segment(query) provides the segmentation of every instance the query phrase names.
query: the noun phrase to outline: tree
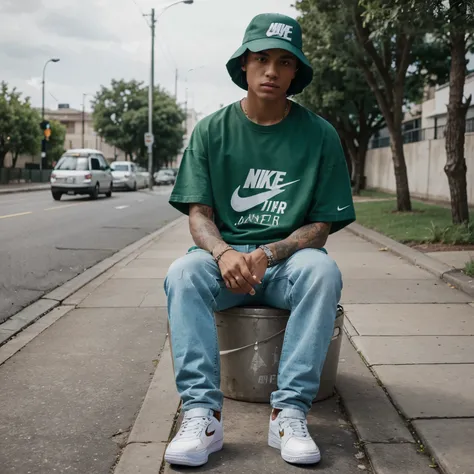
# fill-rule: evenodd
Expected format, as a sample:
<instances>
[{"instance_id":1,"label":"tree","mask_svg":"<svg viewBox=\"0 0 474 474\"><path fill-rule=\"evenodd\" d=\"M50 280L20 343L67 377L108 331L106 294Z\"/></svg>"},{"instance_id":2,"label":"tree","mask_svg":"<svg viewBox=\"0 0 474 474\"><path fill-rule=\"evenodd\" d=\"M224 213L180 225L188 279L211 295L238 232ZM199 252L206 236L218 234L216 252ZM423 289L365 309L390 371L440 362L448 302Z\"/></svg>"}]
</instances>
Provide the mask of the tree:
<instances>
[{"instance_id":1,"label":"tree","mask_svg":"<svg viewBox=\"0 0 474 474\"><path fill-rule=\"evenodd\" d=\"M66 127L59 122L51 119L50 123L51 131L51 135L49 139L46 143L47 155L47 159L48 161L47 166L52 167L54 163L58 161L61 156L65 151L64 144L67 130Z\"/></svg>"},{"instance_id":2,"label":"tree","mask_svg":"<svg viewBox=\"0 0 474 474\"><path fill-rule=\"evenodd\" d=\"M110 88L102 86L100 91L96 95L93 101L93 117L95 130L101 130L101 135L106 142L124 151L127 157L131 157L136 149L134 131L124 125L124 116L127 112L138 110L146 106L147 102L146 94L143 94L143 82L139 82L134 80L128 82L121 80L120 81L112 80Z\"/></svg>"},{"instance_id":3,"label":"tree","mask_svg":"<svg viewBox=\"0 0 474 474\"><path fill-rule=\"evenodd\" d=\"M354 194L359 194L364 184L365 161L370 139L384 122L374 96L355 60L355 55L359 53L348 34L348 17L337 12L332 15L330 23L325 13L319 10L317 2L299 1L296 6L302 15L299 19L305 32L305 49L316 73L311 85L306 88L299 100L307 107L324 117L334 125L344 143L351 158Z\"/></svg>"},{"instance_id":4,"label":"tree","mask_svg":"<svg viewBox=\"0 0 474 474\"><path fill-rule=\"evenodd\" d=\"M467 168L464 154L466 121L466 116L472 97L463 100L467 66L466 56L469 48L473 46L474 36L474 5L463 0L449 0L449 5L445 2L439 2L440 11L439 18L445 18L450 49L451 63L450 78L449 82L450 90L445 141L447 160L444 170L449 183L451 202L452 222L456 224L469 222L469 211L467 195L467 182L466 178Z\"/></svg>"},{"instance_id":5,"label":"tree","mask_svg":"<svg viewBox=\"0 0 474 474\"><path fill-rule=\"evenodd\" d=\"M459 0L387 0L383 2L378 0L364 0L367 18L377 23L378 27L377 31L385 35L402 22L409 23L410 19L418 19L415 24L420 34L433 36L437 42L448 48L450 61L449 83L450 87L446 133L446 148L447 160L444 170L447 176L450 190L451 200L452 219L455 224L469 221L469 213L467 197L466 164L464 154L466 113L471 101L471 96L463 101L467 64L466 57L468 50L474 46L474 5L473 1Z\"/></svg>"},{"instance_id":6,"label":"tree","mask_svg":"<svg viewBox=\"0 0 474 474\"><path fill-rule=\"evenodd\" d=\"M40 119L38 114L31 106L28 98L22 100L21 93L17 92L15 88L9 90L8 85L3 81L0 86L0 168L4 168L4 163L7 153L11 152L13 159L13 168L16 164L19 154L26 154L35 155L39 150L39 145L41 138L41 132L39 127Z\"/></svg>"},{"instance_id":7,"label":"tree","mask_svg":"<svg viewBox=\"0 0 474 474\"><path fill-rule=\"evenodd\" d=\"M144 135L148 130L148 90L143 84L136 81L113 81L110 89L102 88L95 98L94 105L94 127L101 130L101 134L107 142L125 151L128 156L136 155L141 164L147 165L147 151L144 141ZM155 139L154 144L154 159L153 168L157 169L160 164L172 161L182 147L184 130L183 126L184 114L174 99L164 91L156 87L154 92L153 125Z\"/></svg>"},{"instance_id":8,"label":"tree","mask_svg":"<svg viewBox=\"0 0 474 474\"><path fill-rule=\"evenodd\" d=\"M10 150L12 157L12 168L15 168L19 155L26 154L34 156L40 152L41 132L39 125L41 119L39 113L31 107L28 98L23 103L19 100L15 100L11 102L13 117L13 129L10 135Z\"/></svg>"}]
</instances>

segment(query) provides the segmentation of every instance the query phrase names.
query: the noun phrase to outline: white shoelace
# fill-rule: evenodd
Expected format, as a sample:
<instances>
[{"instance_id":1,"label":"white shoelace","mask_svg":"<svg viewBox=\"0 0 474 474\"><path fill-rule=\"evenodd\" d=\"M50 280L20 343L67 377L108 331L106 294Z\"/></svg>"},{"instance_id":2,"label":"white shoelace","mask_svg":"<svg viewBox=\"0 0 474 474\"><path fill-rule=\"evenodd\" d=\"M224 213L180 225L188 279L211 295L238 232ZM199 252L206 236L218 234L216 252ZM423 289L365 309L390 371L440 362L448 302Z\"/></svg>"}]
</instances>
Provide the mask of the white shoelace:
<instances>
[{"instance_id":1,"label":"white shoelace","mask_svg":"<svg viewBox=\"0 0 474 474\"><path fill-rule=\"evenodd\" d=\"M178 434L182 438L194 438L200 434L209 424L212 420L207 417L193 417L191 418L185 418L182 423L181 427Z\"/></svg>"},{"instance_id":2,"label":"white shoelace","mask_svg":"<svg viewBox=\"0 0 474 474\"><path fill-rule=\"evenodd\" d=\"M283 429L287 428L291 428L295 437L309 437L309 432L308 432L306 420L301 419L283 418L281 425Z\"/></svg>"}]
</instances>

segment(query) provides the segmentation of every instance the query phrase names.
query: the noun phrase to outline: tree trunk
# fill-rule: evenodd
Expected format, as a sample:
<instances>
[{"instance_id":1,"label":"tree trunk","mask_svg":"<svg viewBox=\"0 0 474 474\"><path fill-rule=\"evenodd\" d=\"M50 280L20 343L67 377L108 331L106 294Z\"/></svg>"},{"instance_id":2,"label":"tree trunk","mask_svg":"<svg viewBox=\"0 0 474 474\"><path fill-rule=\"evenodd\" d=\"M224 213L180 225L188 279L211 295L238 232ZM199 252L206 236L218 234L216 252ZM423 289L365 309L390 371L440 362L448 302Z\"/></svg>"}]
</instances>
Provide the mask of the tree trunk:
<instances>
[{"instance_id":1,"label":"tree trunk","mask_svg":"<svg viewBox=\"0 0 474 474\"><path fill-rule=\"evenodd\" d=\"M358 167L357 168L356 177L356 182L355 187L360 195L360 191L366 188L365 175L365 168L368 145L371 137L367 134L359 134L359 142L357 162Z\"/></svg>"},{"instance_id":2,"label":"tree trunk","mask_svg":"<svg viewBox=\"0 0 474 474\"><path fill-rule=\"evenodd\" d=\"M408 212L412 210L407 173L406 163L404 154L403 137L400 122L400 126L394 128L389 126L390 140L390 144L392 152L392 156L394 167L394 172L396 185L397 201L397 210L401 212Z\"/></svg>"},{"instance_id":3,"label":"tree trunk","mask_svg":"<svg viewBox=\"0 0 474 474\"><path fill-rule=\"evenodd\" d=\"M0 151L0 168L4 168L4 164L5 158L7 154L7 151L1 150Z\"/></svg>"},{"instance_id":4,"label":"tree trunk","mask_svg":"<svg viewBox=\"0 0 474 474\"><path fill-rule=\"evenodd\" d=\"M465 31L460 30L451 31L451 52L450 89L445 143L447 159L444 169L448 180L450 191L452 219L453 224L469 223L469 212L467 194L466 174L467 170L464 153L465 137L466 115L470 100L463 104L463 96L466 72L465 43ZM455 8L457 13L458 9L462 9L462 6L454 7L452 1L450 9Z\"/></svg>"},{"instance_id":5,"label":"tree trunk","mask_svg":"<svg viewBox=\"0 0 474 474\"><path fill-rule=\"evenodd\" d=\"M16 166L19 154L20 153L16 152L12 155L12 168L15 168Z\"/></svg>"},{"instance_id":6,"label":"tree trunk","mask_svg":"<svg viewBox=\"0 0 474 474\"><path fill-rule=\"evenodd\" d=\"M349 148L348 144L344 136L340 133L339 133L341 141L341 145L342 145L344 151L344 155L346 159L346 163L348 168L349 175L351 179L351 184L353 181L354 165L355 163L350 151Z\"/></svg>"}]
</instances>

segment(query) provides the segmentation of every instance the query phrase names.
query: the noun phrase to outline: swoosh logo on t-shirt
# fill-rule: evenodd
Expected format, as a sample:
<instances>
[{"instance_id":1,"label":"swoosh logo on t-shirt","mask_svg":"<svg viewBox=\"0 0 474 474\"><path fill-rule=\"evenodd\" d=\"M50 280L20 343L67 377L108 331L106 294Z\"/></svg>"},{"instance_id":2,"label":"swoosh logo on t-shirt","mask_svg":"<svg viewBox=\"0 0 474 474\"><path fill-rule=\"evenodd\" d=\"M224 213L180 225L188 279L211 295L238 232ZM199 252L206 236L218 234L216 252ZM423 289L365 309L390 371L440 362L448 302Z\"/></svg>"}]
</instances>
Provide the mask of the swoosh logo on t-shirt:
<instances>
[{"instance_id":1,"label":"swoosh logo on t-shirt","mask_svg":"<svg viewBox=\"0 0 474 474\"><path fill-rule=\"evenodd\" d=\"M301 180L297 180L292 182L283 184L276 187L272 189L252 196L244 197L239 196L240 187L239 185L232 195L231 202L231 207L237 212L244 212L264 203L265 201L269 200L285 191L284 187L288 186L297 182Z\"/></svg>"}]
</instances>

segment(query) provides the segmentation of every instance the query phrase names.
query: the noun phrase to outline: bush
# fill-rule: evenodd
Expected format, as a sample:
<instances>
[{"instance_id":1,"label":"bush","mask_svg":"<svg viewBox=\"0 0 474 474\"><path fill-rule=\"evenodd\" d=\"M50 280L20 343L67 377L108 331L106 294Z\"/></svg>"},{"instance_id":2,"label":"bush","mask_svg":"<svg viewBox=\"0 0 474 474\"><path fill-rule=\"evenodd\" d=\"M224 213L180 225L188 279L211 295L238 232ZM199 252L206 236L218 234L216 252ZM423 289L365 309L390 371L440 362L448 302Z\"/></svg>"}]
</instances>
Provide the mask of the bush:
<instances>
[{"instance_id":1,"label":"bush","mask_svg":"<svg viewBox=\"0 0 474 474\"><path fill-rule=\"evenodd\" d=\"M443 227L436 225L432 222L429 231L431 235L427 242L432 243L439 243L451 245L459 245L474 244L474 223L454 225L450 225Z\"/></svg>"}]
</instances>

